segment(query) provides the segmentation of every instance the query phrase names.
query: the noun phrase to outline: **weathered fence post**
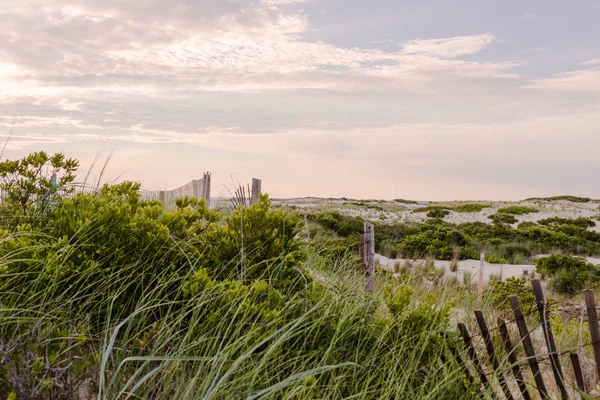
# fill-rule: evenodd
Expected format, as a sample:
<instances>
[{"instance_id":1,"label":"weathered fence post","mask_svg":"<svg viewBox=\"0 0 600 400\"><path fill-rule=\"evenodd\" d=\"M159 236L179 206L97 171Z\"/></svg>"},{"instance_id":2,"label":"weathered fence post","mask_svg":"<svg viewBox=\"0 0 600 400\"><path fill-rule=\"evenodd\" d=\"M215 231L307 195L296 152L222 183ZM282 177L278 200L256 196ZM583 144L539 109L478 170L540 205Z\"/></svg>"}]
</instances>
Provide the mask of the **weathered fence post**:
<instances>
[{"instance_id":1,"label":"weathered fence post","mask_svg":"<svg viewBox=\"0 0 600 400\"><path fill-rule=\"evenodd\" d=\"M519 365L517 364L517 360L512 343L511 343L507 327L505 321L498 317L498 326L501 338L504 344L505 350L507 354L509 363L512 367L512 371L515 378L517 382L519 388L523 396L524 400L531 400L531 397L528 391L527 386L520 369Z\"/></svg>"},{"instance_id":2,"label":"weathered fence post","mask_svg":"<svg viewBox=\"0 0 600 400\"><path fill-rule=\"evenodd\" d=\"M586 393L587 393L586 386L585 388L585 383L581 366L578 355L577 353L571 352L570 355L571 361L577 384L578 388L582 391Z\"/></svg>"},{"instance_id":3,"label":"weathered fence post","mask_svg":"<svg viewBox=\"0 0 600 400\"><path fill-rule=\"evenodd\" d=\"M503 374L501 373L498 360L496 356L493 344L485 319L481 310L475 310L474 313L481 333L483 338L490 361L496 373L498 380L503 391L505 395L508 400L513 400L512 394L507 384Z\"/></svg>"},{"instance_id":4,"label":"weathered fence post","mask_svg":"<svg viewBox=\"0 0 600 400\"><path fill-rule=\"evenodd\" d=\"M478 289L478 303L481 307L482 302L483 292L483 285L484 269L485 255L484 253L480 253L480 266L479 270Z\"/></svg>"},{"instance_id":5,"label":"weathered fence post","mask_svg":"<svg viewBox=\"0 0 600 400\"><path fill-rule=\"evenodd\" d=\"M484 386L492 393L492 397L496 398L495 397L489 382L477 355L472 343L472 340L466 327L464 323L460 322L457 326L463 338L467 351L469 357L475 366L480 376L480 379Z\"/></svg>"},{"instance_id":6,"label":"weathered fence post","mask_svg":"<svg viewBox=\"0 0 600 400\"><path fill-rule=\"evenodd\" d=\"M366 272L366 261L365 240L365 234L360 234L360 262L361 274L364 276Z\"/></svg>"},{"instance_id":7,"label":"weathered fence post","mask_svg":"<svg viewBox=\"0 0 600 400\"><path fill-rule=\"evenodd\" d=\"M261 192L262 181L258 179L254 178L252 179L251 200L251 204L257 203L259 199L259 195Z\"/></svg>"},{"instance_id":8,"label":"weathered fence post","mask_svg":"<svg viewBox=\"0 0 600 400\"><path fill-rule=\"evenodd\" d=\"M368 222L364 222L364 235L365 239L364 243L365 259L365 291L368 293L374 293L375 273L375 261L374 256L375 252L375 248L374 225Z\"/></svg>"},{"instance_id":9,"label":"weathered fence post","mask_svg":"<svg viewBox=\"0 0 600 400\"><path fill-rule=\"evenodd\" d=\"M208 208L210 208L211 202L211 174L210 172L206 172L203 174L203 178L202 197L206 200L206 204Z\"/></svg>"},{"instance_id":10,"label":"weathered fence post","mask_svg":"<svg viewBox=\"0 0 600 400\"><path fill-rule=\"evenodd\" d=\"M568 393L565 384L559 357L557 353L556 345L548 316L548 312L540 280L538 279L533 279L532 285L536 301L537 308L539 313L543 331L551 362L553 373L558 387L563 398L568 398Z\"/></svg>"},{"instance_id":11,"label":"weathered fence post","mask_svg":"<svg viewBox=\"0 0 600 400\"><path fill-rule=\"evenodd\" d=\"M530 336L521 306L517 295L509 296L509 300L514 314L525 352L529 362L530 367L534 377L538 391L542 399L549 398L537 360L532 340Z\"/></svg>"},{"instance_id":12,"label":"weathered fence post","mask_svg":"<svg viewBox=\"0 0 600 400\"><path fill-rule=\"evenodd\" d=\"M591 335L591 339L596 363L597 373L597 380L600 376L600 334L598 321L596 309L596 305L593 291L591 289L587 289L584 293L588 316L589 328Z\"/></svg>"}]
</instances>

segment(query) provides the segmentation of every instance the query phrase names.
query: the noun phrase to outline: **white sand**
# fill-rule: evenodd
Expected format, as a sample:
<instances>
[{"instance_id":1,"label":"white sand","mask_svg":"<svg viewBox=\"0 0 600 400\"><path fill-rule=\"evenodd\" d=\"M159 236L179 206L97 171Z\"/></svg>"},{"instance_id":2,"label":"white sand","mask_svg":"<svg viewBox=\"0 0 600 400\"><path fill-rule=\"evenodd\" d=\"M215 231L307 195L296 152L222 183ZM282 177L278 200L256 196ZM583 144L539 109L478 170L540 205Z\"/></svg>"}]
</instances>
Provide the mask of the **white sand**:
<instances>
[{"instance_id":1,"label":"white sand","mask_svg":"<svg viewBox=\"0 0 600 400\"><path fill-rule=\"evenodd\" d=\"M576 203L564 200L554 201L527 201L513 202L479 201L443 202L438 203L428 202L420 202L416 204L399 203L394 201L337 199L300 198L298 199L277 199L273 201L276 206L294 206L303 212L320 211L338 211L345 215L359 217L372 222L377 221L385 223L410 222L421 222L427 220L426 212L413 212L413 209L435 204L452 207L461 204L478 203L490 205L490 208L486 208L479 212L465 213L450 211L449 215L443 219L449 223L458 224L468 222L478 222L491 223L489 216L496 213L499 208L515 205L531 206L541 210L536 213L515 216L519 222L534 221L552 217L575 218L583 217L591 218L600 214L599 203L595 201L584 203ZM600 232L600 221L597 226L589 229ZM381 207L384 211L367 207ZM365 206L356 205L361 201Z\"/></svg>"},{"instance_id":2,"label":"white sand","mask_svg":"<svg viewBox=\"0 0 600 400\"><path fill-rule=\"evenodd\" d=\"M484 274L484 283L486 285L492 275L500 276L504 279L508 277L522 277L525 270L530 277L535 271L535 265L492 264L485 262L483 270ZM472 283L478 283L480 260L462 260L458 262L458 269L455 273L450 270L451 261L435 260L434 264L436 268L444 269L446 277L451 276L456 276L461 283L463 281L464 273L467 272L471 274ZM393 271L396 263L404 264L406 261L410 261L414 266L426 262L424 260L391 259L376 253L376 262L378 262L381 268L388 270Z\"/></svg>"}]
</instances>

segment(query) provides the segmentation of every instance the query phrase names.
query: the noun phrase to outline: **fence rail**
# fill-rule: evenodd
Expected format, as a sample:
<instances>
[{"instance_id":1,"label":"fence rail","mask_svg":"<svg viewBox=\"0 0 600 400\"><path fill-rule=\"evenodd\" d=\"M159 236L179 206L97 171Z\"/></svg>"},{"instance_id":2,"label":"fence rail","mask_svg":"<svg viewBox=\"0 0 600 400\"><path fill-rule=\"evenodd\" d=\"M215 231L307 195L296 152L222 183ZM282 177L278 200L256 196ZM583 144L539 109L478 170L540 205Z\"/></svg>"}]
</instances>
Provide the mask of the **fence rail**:
<instances>
[{"instance_id":1,"label":"fence rail","mask_svg":"<svg viewBox=\"0 0 600 400\"><path fill-rule=\"evenodd\" d=\"M509 400L520 398L528 400L533 398L532 389L538 393L541 399L559 398L566 399L580 397L575 388L585 393L589 393L591 388L585 385L592 379L585 379L578 352L587 347L593 346L597 373L595 377L596 382L600 376L600 333L593 289L584 290L585 299L591 342L576 347L561 350L557 348L549 318L549 312L540 281L535 279L532 283L537 306L534 311L538 313L547 352L540 354L536 353L532 340L533 331L528 328L522 308L517 296L509 296L514 319L508 322L517 324L519 335L516 345L513 345L506 321L499 317L497 321L497 328L489 330L483 314L479 309L474 311L478 327L485 344L486 356L480 358L473 344L473 339L464 323L459 322L457 326L462 338L451 344L451 348L462 341L467 355L467 362L456 348L451 349L454 358L461 366L466 377L472 382L476 379L482 391L493 398L505 398ZM560 357L568 353L575 382L568 382ZM526 382L521 367L529 366L534 382ZM553 374L543 374L540 363L549 361ZM519 391L509 389L510 373ZM517 359L519 343L525 355L523 359ZM498 341L494 341L491 332L497 329L499 333ZM494 343L502 343L504 351L495 349ZM553 379L554 394L547 388ZM506 352L506 357L500 357L499 353ZM491 383L495 376L497 386Z\"/></svg>"}]
</instances>

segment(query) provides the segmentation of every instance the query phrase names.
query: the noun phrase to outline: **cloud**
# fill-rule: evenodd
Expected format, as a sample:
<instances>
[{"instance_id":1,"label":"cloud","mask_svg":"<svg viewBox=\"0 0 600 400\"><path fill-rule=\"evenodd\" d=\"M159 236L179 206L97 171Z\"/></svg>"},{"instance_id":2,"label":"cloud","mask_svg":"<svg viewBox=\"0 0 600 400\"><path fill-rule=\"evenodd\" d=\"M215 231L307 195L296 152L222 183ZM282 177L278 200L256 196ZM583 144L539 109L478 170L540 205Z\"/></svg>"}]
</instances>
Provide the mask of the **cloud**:
<instances>
[{"instance_id":1,"label":"cloud","mask_svg":"<svg viewBox=\"0 0 600 400\"><path fill-rule=\"evenodd\" d=\"M402 52L405 54L417 54L445 58L452 58L476 53L484 49L498 40L494 35L487 33L484 34L454 37L441 39L413 40L402 45Z\"/></svg>"},{"instance_id":2,"label":"cloud","mask_svg":"<svg viewBox=\"0 0 600 400\"><path fill-rule=\"evenodd\" d=\"M200 165L226 177L233 171L256 171L281 189L306 172L320 178L313 193L308 186L295 194L326 194L329 176L341 190L359 177L369 180L369 194L391 197L396 182L410 184L426 178L432 194L437 186L452 189L447 174L465 175L469 165L484 170L480 158L497 168L507 164L514 168L524 162L575 162L580 155L575 148L584 143L587 158L598 145L595 133L600 111L579 98L561 95L565 89L583 92L599 86L597 60L591 60L578 70L530 82L516 71L524 63L486 51L500 46L501 39L491 33L408 41L387 47L375 42L360 48L319 41L307 14L284 6L292 1L260 0L147 1L119 0L44 1L20 0L0 10L0 86L0 136L14 129L9 146L15 152L42 148L73 151L73 155L87 157L95 146L118 143L124 154L135 154L136 159L118 161L118 166L136 165L136 176L151 186L163 185L169 174L180 176L183 184Z\"/></svg>"},{"instance_id":3,"label":"cloud","mask_svg":"<svg viewBox=\"0 0 600 400\"><path fill-rule=\"evenodd\" d=\"M597 65L597 60L591 60L583 64L594 68L560 73L555 75L554 77L534 80L525 86L525 88L549 91L580 92L581 93L600 93L600 68L593 66Z\"/></svg>"}]
</instances>

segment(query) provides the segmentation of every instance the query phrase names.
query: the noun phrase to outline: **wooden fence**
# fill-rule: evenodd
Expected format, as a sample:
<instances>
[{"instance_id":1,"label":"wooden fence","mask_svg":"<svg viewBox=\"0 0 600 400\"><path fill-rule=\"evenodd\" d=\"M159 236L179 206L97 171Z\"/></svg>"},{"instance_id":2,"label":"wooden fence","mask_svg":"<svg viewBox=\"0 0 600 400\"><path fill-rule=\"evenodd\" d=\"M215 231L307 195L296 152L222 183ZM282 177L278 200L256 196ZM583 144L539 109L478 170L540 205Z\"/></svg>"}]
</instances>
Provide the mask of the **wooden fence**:
<instances>
[{"instance_id":1,"label":"wooden fence","mask_svg":"<svg viewBox=\"0 0 600 400\"><path fill-rule=\"evenodd\" d=\"M600 380L600 331L593 289L587 289L553 304L555 306L578 295L584 294L591 342L574 348L558 350L550 322L548 304L544 295L540 280L534 278L532 285L535 298L535 308L525 315L517 295L510 296L509 300L514 318L508 321L498 317L496 327L490 329L481 310L475 310L474 315L480 335L471 335L465 323L459 322L457 326L460 339L454 342L449 341L449 351L460 366L467 380L479 386L483 397L530 400L538 396L542 399L559 398L566 399L582 397L592 390L585 383ZM372 294L374 290L374 249L375 245L374 228L372 224L364 222L364 234L360 234L360 248L361 270L365 278L365 291ZM546 351L540 355L536 353L531 333L535 331L528 328L525 318L538 313L540 325L535 328L542 328ZM585 377L580 358L580 351L589 346L593 347L596 375L592 377ZM554 384L549 391L540 364L549 360ZM569 363L575 379L570 383L565 375L562 356L569 355ZM473 341L474 337L481 337L483 341L484 355L478 354ZM519 336L513 341L508 328L510 324L516 324ZM532 372L533 382L526 380L522 368L528 368ZM519 347L520 345L526 357L518 359ZM480 278L479 296L481 296L482 283ZM446 361L445 357L441 357L442 364ZM458 344L462 344L463 348L459 348Z\"/></svg>"},{"instance_id":2,"label":"wooden fence","mask_svg":"<svg viewBox=\"0 0 600 400\"><path fill-rule=\"evenodd\" d=\"M528 400L538 396L543 399L556 398L566 399L579 397L581 393L589 393L591 388L585 385L592 380L590 376L586 381L580 359L579 353L584 347L593 346L596 369L596 381L600 375L600 334L594 294L592 290L588 289L577 294L584 294L587 311L591 342L574 348L558 350L550 322L548 305L543 292L541 282L535 278L532 282L536 307L532 312L524 315L518 296L510 296L509 299L514 319L509 321L498 318L496 328L489 329L483 314L480 310L473 311L485 349L484 355L478 354L473 343L473 338L464 323L460 322L456 325L462 339L450 345L450 350L456 361L460 364L467 379L480 387L481 391L491 398L522 399ZM525 317L537 312L544 339L546 351L542 354L536 354L532 339L532 331L528 327ZM540 365L542 361L549 361L552 372L551 378L555 384L555 390L549 390L547 384L548 376L544 377ZM569 382L564 372L563 358L567 353L574 378L574 382ZM517 324L518 334L514 345L507 326L512 323ZM522 368L529 368L533 377L533 383L525 380ZM522 346L525 357L517 360L518 345ZM456 345L461 342L465 345L462 352ZM500 349L495 348L494 343L503 343ZM510 381L517 384L512 389L508 386ZM491 333L498 331L496 341Z\"/></svg>"}]
</instances>

